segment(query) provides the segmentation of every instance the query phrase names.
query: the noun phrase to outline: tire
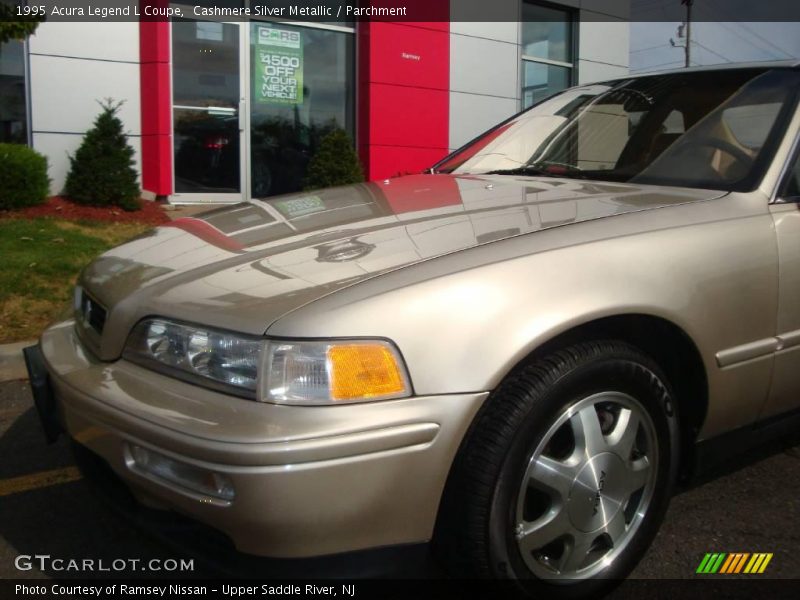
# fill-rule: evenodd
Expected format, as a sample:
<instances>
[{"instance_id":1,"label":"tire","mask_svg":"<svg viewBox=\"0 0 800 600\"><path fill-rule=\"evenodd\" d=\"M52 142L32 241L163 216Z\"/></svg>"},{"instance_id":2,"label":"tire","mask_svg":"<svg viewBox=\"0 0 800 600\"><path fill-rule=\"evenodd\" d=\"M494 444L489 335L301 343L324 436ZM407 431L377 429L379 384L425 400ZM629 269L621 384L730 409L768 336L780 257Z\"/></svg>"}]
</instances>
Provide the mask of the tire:
<instances>
[{"instance_id":1,"label":"tire","mask_svg":"<svg viewBox=\"0 0 800 600\"><path fill-rule=\"evenodd\" d=\"M634 347L619 341L583 342L531 362L508 377L487 400L460 449L442 502L435 546L449 570L457 576L511 579L522 592L561 597L580 597L605 592L632 571L654 537L666 511L676 477L678 458L678 420L669 386L657 364Z\"/></svg>"}]
</instances>

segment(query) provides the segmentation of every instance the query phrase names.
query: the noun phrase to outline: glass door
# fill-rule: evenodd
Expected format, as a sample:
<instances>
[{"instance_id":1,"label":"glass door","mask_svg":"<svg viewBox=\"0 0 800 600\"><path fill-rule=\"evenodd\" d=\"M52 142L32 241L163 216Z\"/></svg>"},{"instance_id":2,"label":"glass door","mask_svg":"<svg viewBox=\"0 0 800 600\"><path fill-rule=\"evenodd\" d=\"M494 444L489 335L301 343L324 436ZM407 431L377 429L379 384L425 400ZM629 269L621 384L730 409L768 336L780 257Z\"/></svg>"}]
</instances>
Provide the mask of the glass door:
<instances>
[{"instance_id":1,"label":"glass door","mask_svg":"<svg viewBox=\"0 0 800 600\"><path fill-rule=\"evenodd\" d=\"M244 54L246 25L207 21L175 20L172 25L173 109L174 187L173 200L177 202L207 202L212 203L241 201L246 188L243 155L243 84L241 75L247 63Z\"/></svg>"}]
</instances>

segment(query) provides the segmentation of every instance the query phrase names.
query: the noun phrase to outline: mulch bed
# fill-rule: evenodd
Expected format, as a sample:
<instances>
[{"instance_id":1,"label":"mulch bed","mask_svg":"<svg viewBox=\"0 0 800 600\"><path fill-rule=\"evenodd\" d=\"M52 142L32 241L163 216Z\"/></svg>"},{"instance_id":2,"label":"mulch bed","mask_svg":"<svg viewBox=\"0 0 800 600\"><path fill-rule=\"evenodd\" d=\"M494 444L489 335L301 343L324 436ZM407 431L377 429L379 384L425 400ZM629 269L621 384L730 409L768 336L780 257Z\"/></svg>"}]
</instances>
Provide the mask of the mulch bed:
<instances>
[{"instance_id":1,"label":"mulch bed","mask_svg":"<svg viewBox=\"0 0 800 600\"><path fill-rule=\"evenodd\" d=\"M160 204L152 201L141 200L142 209L135 211L126 211L116 207L105 207L85 206L77 204L58 196L49 198L44 204L12 211L0 211L0 218L29 218L48 217L69 220L86 220L110 222L135 222L156 225L167 223L170 219Z\"/></svg>"}]
</instances>

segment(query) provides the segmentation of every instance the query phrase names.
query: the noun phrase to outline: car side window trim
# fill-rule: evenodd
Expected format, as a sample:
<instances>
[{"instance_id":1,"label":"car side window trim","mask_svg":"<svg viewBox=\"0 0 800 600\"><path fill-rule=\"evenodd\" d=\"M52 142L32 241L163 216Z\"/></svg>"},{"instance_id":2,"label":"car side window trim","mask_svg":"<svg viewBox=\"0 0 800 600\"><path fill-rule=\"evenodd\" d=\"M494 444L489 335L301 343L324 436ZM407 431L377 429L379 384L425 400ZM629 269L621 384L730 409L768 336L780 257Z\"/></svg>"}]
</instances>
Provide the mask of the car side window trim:
<instances>
[{"instance_id":1,"label":"car side window trim","mask_svg":"<svg viewBox=\"0 0 800 600\"><path fill-rule=\"evenodd\" d=\"M800 188L796 193L790 194L786 193L788 187L793 173L800 176L800 128L795 128L794 137L792 144L782 167L774 189L770 203L772 204L789 203L800 203ZM800 102L795 108L800 113Z\"/></svg>"}]
</instances>

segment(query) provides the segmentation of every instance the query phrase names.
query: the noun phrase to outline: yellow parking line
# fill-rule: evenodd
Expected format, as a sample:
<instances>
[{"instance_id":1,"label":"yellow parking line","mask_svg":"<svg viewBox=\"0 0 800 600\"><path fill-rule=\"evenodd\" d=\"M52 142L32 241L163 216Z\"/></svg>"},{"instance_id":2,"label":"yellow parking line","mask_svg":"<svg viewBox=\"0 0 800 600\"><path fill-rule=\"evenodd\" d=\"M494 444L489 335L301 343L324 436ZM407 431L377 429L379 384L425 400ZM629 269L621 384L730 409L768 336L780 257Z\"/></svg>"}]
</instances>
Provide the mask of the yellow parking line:
<instances>
[{"instance_id":1,"label":"yellow parking line","mask_svg":"<svg viewBox=\"0 0 800 600\"><path fill-rule=\"evenodd\" d=\"M51 486L58 485L75 481L81 478L79 470L75 467L68 467L60 469L40 472L14 478L0 480L0 497L6 496Z\"/></svg>"}]
</instances>

